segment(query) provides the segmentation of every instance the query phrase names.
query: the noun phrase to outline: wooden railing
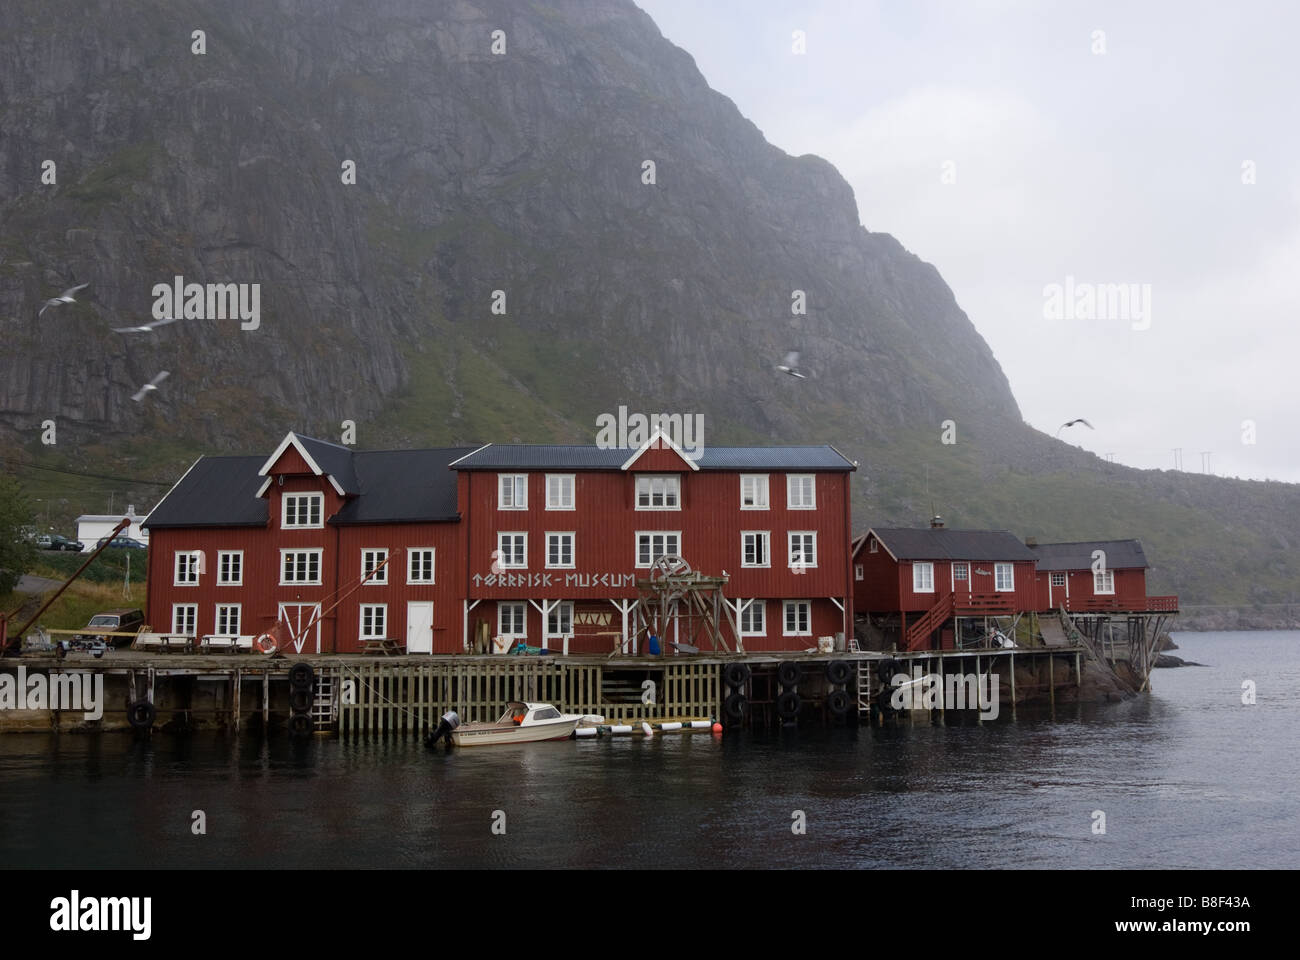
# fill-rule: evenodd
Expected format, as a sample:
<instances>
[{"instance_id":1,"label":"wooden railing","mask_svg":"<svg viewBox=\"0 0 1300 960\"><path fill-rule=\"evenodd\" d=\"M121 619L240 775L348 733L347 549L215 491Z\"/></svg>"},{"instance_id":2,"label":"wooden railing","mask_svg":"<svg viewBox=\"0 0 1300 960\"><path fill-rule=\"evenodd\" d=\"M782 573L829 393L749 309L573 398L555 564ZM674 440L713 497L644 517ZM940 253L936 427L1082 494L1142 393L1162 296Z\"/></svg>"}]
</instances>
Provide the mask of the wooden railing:
<instances>
[{"instance_id":1,"label":"wooden railing","mask_svg":"<svg viewBox=\"0 0 1300 960\"><path fill-rule=\"evenodd\" d=\"M954 597L950 593L942 597L915 623L908 628L906 642L906 649L910 651L918 649L923 642L953 613L954 605Z\"/></svg>"},{"instance_id":2,"label":"wooden railing","mask_svg":"<svg viewBox=\"0 0 1300 960\"><path fill-rule=\"evenodd\" d=\"M1151 596L1134 599L1104 596L1095 597L1069 598L1064 600L1065 610L1072 612L1131 612L1138 613L1153 612L1178 612L1178 596Z\"/></svg>"}]
</instances>

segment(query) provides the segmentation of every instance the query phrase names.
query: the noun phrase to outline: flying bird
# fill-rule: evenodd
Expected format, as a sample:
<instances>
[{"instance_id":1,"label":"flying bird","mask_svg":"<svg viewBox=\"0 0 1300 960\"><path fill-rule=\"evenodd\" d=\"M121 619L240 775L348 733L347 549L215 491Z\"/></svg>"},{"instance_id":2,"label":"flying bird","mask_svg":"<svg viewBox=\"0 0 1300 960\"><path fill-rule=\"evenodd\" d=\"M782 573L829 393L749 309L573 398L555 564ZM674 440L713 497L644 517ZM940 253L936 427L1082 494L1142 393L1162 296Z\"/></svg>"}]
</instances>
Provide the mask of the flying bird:
<instances>
[{"instance_id":1,"label":"flying bird","mask_svg":"<svg viewBox=\"0 0 1300 960\"><path fill-rule=\"evenodd\" d=\"M41 309L38 313L38 317L44 313L49 307L76 302L73 294L89 285L88 283L84 283L65 290L59 297L47 299Z\"/></svg>"},{"instance_id":2,"label":"flying bird","mask_svg":"<svg viewBox=\"0 0 1300 960\"><path fill-rule=\"evenodd\" d=\"M799 358L799 353L792 351L786 355L784 363L776 365L776 369L786 373L794 378L804 379L807 377L796 369Z\"/></svg>"},{"instance_id":3,"label":"flying bird","mask_svg":"<svg viewBox=\"0 0 1300 960\"><path fill-rule=\"evenodd\" d=\"M1090 429L1096 429L1085 419L1081 418L1077 418L1061 425L1058 429L1056 436L1059 437L1060 431L1076 424L1082 424L1086 426Z\"/></svg>"},{"instance_id":4,"label":"flying bird","mask_svg":"<svg viewBox=\"0 0 1300 960\"><path fill-rule=\"evenodd\" d=\"M168 371L164 370L159 373L147 384L141 387L139 391L132 396L132 400L138 402L142 400L147 394L158 389L158 385L170 375Z\"/></svg>"},{"instance_id":5,"label":"flying bird","mask_svg":"<svg viewBox=\"0 0 1300 960\"><path fill-rule=\"evenodd\" d=\"M176 321L177 318L169 317L141 325L123 328L113 328L115 332L124 333L147 332L151 332L159 327Z\"/></svg>"}]
</instances>

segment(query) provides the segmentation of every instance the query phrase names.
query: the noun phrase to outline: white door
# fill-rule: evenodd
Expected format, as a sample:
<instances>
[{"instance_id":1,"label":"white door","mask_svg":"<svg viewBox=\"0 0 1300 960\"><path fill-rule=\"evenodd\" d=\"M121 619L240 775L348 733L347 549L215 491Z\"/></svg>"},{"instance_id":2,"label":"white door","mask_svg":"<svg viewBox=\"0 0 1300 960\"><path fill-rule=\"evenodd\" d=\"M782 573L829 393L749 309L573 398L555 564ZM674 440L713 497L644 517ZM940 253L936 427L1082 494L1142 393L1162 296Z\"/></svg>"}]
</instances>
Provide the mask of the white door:
<instances>
[{"instance_id":1,"label":"white door","mask_svg":"<svg viewBox=\"0 0 1300 960\"><path fill-rule=\"evenodd\" d=\"M423 653L432 654L433 601L408 602L406 648L407 653Z\"/></svg>"},{"instance_id":2,"label":"white door","mask_svg":"<svg viewBox=\"0 0 1300 960\"><path fill-rule=\"evenodd\" d=\"M306 645L314 648L309 652L320 653L320 604L279 603L280 620L285 624L287 635L292 642L295 653L302 653Z\"/></svg>"}]
</instances>

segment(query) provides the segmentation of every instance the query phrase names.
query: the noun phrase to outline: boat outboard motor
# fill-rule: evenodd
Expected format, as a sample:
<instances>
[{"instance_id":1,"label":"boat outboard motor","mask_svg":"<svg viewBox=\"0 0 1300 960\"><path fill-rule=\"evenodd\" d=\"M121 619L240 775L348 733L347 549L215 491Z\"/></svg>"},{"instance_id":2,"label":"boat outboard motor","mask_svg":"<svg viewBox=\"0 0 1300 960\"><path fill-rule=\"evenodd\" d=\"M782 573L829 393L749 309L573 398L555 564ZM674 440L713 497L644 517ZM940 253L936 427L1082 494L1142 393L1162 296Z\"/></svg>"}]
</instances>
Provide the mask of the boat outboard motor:
<instances>
[{"instance_id":1,"label":"boat outboard motor","mask_svg":"<svg viewBox=\"0 0 1300 960\"><path fill-rule=\"evenodd\" d=\"M437 728L426 740L426 745L431 748L435 747L440 739L445 739L449 747L452 745L451 733L460 725L460 719L457 713L453 711L449 711L443 715Z\"/></svg>"}]
</instances>

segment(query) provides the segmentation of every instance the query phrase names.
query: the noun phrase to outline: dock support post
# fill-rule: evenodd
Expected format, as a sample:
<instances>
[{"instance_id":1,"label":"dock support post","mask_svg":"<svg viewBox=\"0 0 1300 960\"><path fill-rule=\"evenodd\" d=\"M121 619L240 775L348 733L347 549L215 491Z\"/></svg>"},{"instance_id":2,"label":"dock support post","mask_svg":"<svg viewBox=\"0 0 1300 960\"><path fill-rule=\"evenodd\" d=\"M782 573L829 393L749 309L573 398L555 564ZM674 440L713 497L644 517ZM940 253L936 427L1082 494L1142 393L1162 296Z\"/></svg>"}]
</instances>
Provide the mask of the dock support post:
<instances>
[{"instance_id":1,"label":"dock support post","mask_svg":"<svg viewBox=\"0 0 1300 960\"><path fill-rule=\"evenodd\" d=\"M939 689L940 719L946 726L946 700L943 658L942 651L938 656L938 667Z\"/></svg>"},{"instance_id":2,"label":"dock support post","mask_svg":"<svg viewBox=\"0 0 1300 960\"><path fill-rule=\"evenodd\" d=\"M155 704L155 670L151 665L147 671L147 699L151 704Z\"/></svg>"},{"instance_id":3,"label":"dock support post","mask_svg":"<svg viewBox=\"0 0 1300 960\"><path fill-rule=\"evenodd\" d=\"M1015 653L1010 653L1009 658L1010 686L1013 721L1016 719L1016 697L1015 674Z\"/></svg>"},{"instance_id":4,"label":"dock support post","mask_svg":"<svg viewBox=\"0 0 1300 960\"><path fill-rule=\"evenodd\" d=\"M240 708L242 688L242 677L240 668L236 668L233 673L232 692L232 722L233 728L237 733L240 728Z\"/></svg>"},{"instance_id":5,"label":"dock support post","mask_svg":"<svg viewBox=\"0 0 1300 960\"><path fill-rule=\"evenodd\" d=\"M1076 649L1075 659L1076 690L1080 689L1082 680L1081 673L1081 665L1080 654Z\"/></svg>"},{"instance_id":6,"label":"dock support post","mask_svg":"<svg viewBox=\"0 0 1300 960\"><path fill-rule=\"evenodd\" d=\"M977 653L976 658L976 673L977 691L982 680L981 657ZM983 724L983 710L977 710L977 723ZM978 692L977 694L977 708L978 706Z\"/></svg>"},{"instance_id":7,"label":"dock support post","mask_svg":"<svg viewBox=\"0 0 1300 960\"><path fill-rule=\"evenodd\" d=\"M265 670L263 672L262 697L262 710L263 730L265 733L269 720L269 671Z\"/></svg>"},{"instance_id":8,"label":"dock support post","mask_svg":"<svg viewBox=\"0 0 1300 960\"><path fill-rule=\"evenodd\" d=\"M1049 654L1049 701L1053 716L1054 717L1055 696L1054 669L1054 656Z\"/></svg>"}]
</instances>

